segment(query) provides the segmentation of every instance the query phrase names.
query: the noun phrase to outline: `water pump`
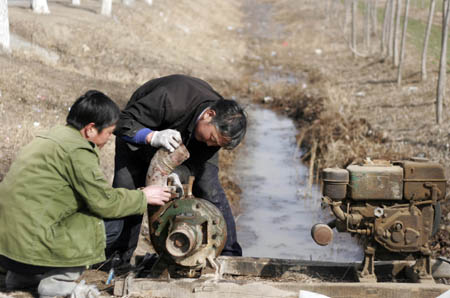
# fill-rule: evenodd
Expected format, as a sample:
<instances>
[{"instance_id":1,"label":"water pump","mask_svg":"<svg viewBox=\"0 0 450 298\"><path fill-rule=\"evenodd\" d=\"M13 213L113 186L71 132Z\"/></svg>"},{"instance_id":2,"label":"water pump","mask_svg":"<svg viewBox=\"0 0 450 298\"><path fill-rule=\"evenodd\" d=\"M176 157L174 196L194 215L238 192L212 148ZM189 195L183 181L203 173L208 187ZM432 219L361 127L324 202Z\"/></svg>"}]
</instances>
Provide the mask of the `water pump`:
<instances>
[{"instance_id":1,"label":"water pump","mask_svg":"<svg viewBox=\"0 0 450 298\"><path fill-rule=\"evenodd\" d=\"M162 207L148 206L148 218L150 239L153 246L158 255L158 259L151 269L152 277L174 276L197 277L209 269L216 272L218 265L214 260L222 251L227 237L225 220L220 210L208 201L193 196L192 191L194 177L190 177L188 185L184 185L184 195L175 197ZM147 175L146 185L168 185L168 176L174 168L188 158L189 154L186 147L182 145L172 153L164 149L159 149L152 160Z\"/></svg>"}]
</instances>

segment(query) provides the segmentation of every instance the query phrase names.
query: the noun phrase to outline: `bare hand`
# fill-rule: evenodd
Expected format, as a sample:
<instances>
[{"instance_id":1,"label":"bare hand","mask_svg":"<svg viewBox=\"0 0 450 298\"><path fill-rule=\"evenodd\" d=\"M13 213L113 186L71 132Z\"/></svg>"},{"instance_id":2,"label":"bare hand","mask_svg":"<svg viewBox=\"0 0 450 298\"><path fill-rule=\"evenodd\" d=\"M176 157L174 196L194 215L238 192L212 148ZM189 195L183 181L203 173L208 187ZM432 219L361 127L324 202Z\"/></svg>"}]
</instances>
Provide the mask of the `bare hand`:
<instances>
[{"instance_id":1,"label":"bare hand","mask_svg":"<svg viewBox=\"0 0 450 298\"><path fill-rule=\"evenodd\" d=\"M171 194L169 188L156 185L152 185L146 187L142 189L146 197L147 201L148 204L153 205L157 205L161 206L165 204L165 203L169 201Z\"/></svg>"}]
</instances>

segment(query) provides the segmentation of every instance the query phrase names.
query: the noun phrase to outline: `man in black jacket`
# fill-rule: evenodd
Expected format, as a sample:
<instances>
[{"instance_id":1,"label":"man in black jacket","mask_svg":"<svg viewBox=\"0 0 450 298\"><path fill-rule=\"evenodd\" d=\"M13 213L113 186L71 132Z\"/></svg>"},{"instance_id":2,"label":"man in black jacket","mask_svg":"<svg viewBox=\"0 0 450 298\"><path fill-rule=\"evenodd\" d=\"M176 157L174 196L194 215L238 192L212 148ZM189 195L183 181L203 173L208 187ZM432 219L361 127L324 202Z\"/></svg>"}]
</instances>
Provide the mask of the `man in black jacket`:
<instances>
[{"instance_id":1,"label":"man in black jacket","mask_svg":"<svg viewBox=\"0 0 450 298\"><path fill-rule=\"evenodd\" d=\"M235 222L227 199L218 177L218 152L220 148L231 149L237 146L245 135L247 122L245 113L235 100L226 100L207 83L200 79L183 75L173 75L150 80L136 90L122 113L115 132L116 137L115 173L113 186L134 189L144 186L146 174L151 160L159 147L164 147L173 152L182 141L190 153L190 158L176 168L171 175L176 185L181 186L181 182L186 183L189 176L195 176L193 191L194 196L208 200L221 210L227 225L227 240L221 255L242 256L242 250L236 238ZM129 260L137 244L142 216L132 216L122 221L106 221L105 225L114 225L117 231L116 249L126 252L122 259Z\"/></svg>"}]
</instances>

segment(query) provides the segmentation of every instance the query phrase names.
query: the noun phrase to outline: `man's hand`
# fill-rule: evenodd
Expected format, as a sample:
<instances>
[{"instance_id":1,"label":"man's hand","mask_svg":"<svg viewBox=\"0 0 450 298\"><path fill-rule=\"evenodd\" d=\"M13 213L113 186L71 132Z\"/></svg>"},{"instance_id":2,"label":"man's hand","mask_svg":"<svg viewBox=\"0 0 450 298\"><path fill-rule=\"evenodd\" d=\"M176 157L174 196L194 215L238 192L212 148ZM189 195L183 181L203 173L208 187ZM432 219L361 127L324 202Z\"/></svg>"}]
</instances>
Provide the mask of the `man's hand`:
<instances>
[{"instance_id":1,"label":"man's hand","mask_svg":"<svg viewBox=\"0 0 450 298\"><path fill-rule=\"evenodd\" d=\"M150 145L154 147L163 147L172 152L177 148L178 148L182 141L181 134L177 130L167 129L166 130L158 131L154 131L152 132L152 136L150 141Z\"/></svg>"},{"instance_id":2,"label":"man's hand","mask_svg":"<svg viewBox=\"0 0 450 298\"><path fill-rule=\"evenodd\" d=\"M169 201L171 194L169 188L156 185L152 185L146 187L142 189L146 197L147 201L148 204L153 205L157 205L161 206L165 204L165 203Z\"/></svg>"},{"instance_id":3,"label":"man's hand","mask_svg":"<svg viewBox=\"0 0 450 298\"><path fill-rule=\"evenodd\" d=\"M176 187L177 193L181 194L180 195L181 198L184 194L183 186L180 180L178 175L175 173L171 173L168 177L169 180L172 181L172 185Z\"/></svg>"}]
</instances>

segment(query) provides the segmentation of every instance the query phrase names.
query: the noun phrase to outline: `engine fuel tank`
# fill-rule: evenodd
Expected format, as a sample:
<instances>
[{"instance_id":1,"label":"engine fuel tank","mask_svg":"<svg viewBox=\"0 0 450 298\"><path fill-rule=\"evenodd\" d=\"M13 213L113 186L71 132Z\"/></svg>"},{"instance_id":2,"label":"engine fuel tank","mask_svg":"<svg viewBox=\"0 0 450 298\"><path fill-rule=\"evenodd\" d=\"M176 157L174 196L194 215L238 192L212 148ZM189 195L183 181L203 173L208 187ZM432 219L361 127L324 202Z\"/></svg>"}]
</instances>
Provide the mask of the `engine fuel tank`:
<instances>
[{"instance_id":1,"label":"engine fuel tank","mask_svg":"<svg viewBox=\"0 0 450 298\"><path fill-rule=\"evenodd\" d=\"M400 166L389 164L365 164L361 165L351 165L347 167L350 175L349 180L349 197L354 200L402 200L403 194L403 170Z\"/></svg>"},{"instance_id":2,"label":"engine fuel tank","mask_svg":"<svg viewBox=\"0 0 450 298\"><path fill-rule=\"evenodd\" d=\"M408 200L420 200L431 199L431 190L430 183L434 184L438 189L437 200L440 200L444 198L446 190L446 180L443 166L435 162L431 162L426 159L421 160L416 158L417 159L397 162L397 164L403 167L404 171L404 197Z\"/></svg>"}]
</instances>

